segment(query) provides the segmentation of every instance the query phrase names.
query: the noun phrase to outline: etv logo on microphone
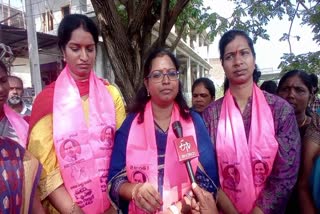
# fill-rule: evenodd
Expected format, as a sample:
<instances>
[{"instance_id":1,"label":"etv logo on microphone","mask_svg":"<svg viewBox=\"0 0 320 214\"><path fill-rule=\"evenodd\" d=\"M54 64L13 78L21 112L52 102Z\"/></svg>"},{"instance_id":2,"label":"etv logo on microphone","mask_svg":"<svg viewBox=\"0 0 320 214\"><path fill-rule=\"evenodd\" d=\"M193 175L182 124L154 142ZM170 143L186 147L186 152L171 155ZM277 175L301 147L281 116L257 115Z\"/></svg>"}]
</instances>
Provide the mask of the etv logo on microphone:
<instances>
[{"instance_id":1,"label":"etv logo on microphone","mask_svg":"<svg viewBox=\"0 0 320 214\"><path fill-rule=\"evenodd\" d=\"M186 136L184 137L175 139L174 142L179 160L181 162L195 158L199 156L199 155L196 143L195 142L193 136Z\"/></svg>"}]
</instances>

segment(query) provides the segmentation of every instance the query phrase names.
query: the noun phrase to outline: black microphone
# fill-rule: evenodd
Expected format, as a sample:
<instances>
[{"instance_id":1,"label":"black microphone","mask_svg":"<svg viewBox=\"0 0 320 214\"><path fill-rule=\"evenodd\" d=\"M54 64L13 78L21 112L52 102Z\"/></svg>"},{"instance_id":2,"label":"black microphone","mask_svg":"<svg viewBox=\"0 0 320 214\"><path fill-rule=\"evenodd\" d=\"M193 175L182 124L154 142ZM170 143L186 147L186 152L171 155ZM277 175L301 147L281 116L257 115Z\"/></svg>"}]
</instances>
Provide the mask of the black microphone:
<instances>
[{"instance_id":1,"label":"black microphone","mask_svg":"<svg viewBox=\"0 0 320 214\"><path fill-rule=\"evenodd\" d=\"M192 183L196 183L195 178L190 161L192 159L199 156L198 152L197 147L192 136L184 137L183 136L183 132L182 127L180 121L176 121L172 123L172 128L176 137L179 139L175 141L175 145L176 149L179 159L180 162L184 162L186 166L189 177Z\"/></svg>"}]
</instances>

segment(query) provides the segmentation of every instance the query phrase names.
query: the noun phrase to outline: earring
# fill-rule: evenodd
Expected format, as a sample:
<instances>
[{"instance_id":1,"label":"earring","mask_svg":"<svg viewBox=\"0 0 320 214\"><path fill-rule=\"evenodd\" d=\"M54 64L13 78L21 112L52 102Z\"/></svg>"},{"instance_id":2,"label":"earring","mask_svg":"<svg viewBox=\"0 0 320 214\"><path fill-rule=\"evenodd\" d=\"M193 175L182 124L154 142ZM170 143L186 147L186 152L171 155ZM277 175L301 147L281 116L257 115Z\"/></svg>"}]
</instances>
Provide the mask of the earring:
<instances>
[{"instance_id":1,"label":"earring","mask_svg":"<svg viewBox=\"0 0 320 214\"><path fill-rule=\"evenodd\" d=\"M150 94L148 90L147 91L147 97L150 97Z\"/></svg>"}]
</instances>

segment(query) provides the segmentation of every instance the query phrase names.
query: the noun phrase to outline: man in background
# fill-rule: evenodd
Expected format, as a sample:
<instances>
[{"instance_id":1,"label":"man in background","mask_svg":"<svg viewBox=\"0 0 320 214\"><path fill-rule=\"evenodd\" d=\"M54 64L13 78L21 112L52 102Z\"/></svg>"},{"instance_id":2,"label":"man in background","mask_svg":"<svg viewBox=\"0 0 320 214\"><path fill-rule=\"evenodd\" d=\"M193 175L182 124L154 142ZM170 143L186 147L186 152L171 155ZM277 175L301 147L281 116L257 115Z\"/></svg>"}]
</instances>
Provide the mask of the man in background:
<instances>
[{"instance_id":1,"label":"man in background","mask_svg":"<svg viewBox=\"0 0 320 214\"><path fill-rule=\"evenodd\" d=\"M8 103L10 107L18 113L19 113L24 116L30 116L31 112L31 106L30 106L23 102L22 97L24 91L23 87L23 83L22 79L16 76L9 76L8 79L9 84L10 88L8 98Z\"/></svg>"}]
</instances>

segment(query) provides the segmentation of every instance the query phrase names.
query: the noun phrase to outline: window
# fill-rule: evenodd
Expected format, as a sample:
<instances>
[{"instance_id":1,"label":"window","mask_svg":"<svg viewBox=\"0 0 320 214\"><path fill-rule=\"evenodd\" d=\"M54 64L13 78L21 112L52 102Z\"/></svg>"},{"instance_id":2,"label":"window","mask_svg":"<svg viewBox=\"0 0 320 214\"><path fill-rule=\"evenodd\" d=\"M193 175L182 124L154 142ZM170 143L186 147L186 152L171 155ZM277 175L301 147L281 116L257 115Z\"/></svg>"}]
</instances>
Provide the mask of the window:
<instances>
[{"instance_id":1,"label":"window","mask_svg":"<svg viewBox=\"0 0 320 214\"><path fill-rule=\"evenodd\" d=\"M52 10L50 11L48 11L44 13L42 13L42 31L45 32L52 31L53 29L53 15Z\"/></svg>"},{"instance_id":2,"label":"window","mask_svg":"<svg viewBox=\"0 0 320 214\"><path fill-rule=\"evenodd\" d=\"M61 7L62 16L64 17L65 16L70 14L70 7L68 4L67 6Z\"/></svg>"}]
</instances>

